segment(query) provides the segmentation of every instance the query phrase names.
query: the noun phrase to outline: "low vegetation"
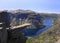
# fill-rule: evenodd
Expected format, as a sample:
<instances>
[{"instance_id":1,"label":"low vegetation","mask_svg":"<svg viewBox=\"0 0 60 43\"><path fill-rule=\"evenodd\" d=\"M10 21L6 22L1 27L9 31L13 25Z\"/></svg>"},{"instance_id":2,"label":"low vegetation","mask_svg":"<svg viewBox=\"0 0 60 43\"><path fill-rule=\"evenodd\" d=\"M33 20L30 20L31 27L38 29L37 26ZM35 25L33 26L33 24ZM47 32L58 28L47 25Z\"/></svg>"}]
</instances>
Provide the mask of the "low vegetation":
<instances>
[{"instance_id":1,"label":"low vegetation","mask_svg":"<svg viewBox=\"0 0 60 43\"><path fill-rule=\"evenodd\" d=\"M54 26L50 29L52 30L49 30L40 35L36 37L31 38L26 41L26 43L54 43L60 39L60 17L58 15L58 19L57 17L54 23Z\"/></svg>"}]
</instances>

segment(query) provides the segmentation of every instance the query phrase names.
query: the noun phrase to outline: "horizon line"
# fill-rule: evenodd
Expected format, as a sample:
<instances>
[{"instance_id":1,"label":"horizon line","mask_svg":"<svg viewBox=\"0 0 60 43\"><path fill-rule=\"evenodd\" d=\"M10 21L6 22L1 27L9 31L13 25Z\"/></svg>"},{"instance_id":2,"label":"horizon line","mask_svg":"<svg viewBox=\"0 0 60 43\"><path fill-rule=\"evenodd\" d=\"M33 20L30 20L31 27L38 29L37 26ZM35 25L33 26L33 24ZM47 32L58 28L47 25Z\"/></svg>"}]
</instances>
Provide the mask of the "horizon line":
<instances>
[{"instance_id":1,"label":"horizon line","mask_svg":"<svg viewBox=\"0 0 60 43\"><path fill-rule=\"evenodd\" d=\"M51 11L47 11L43 10L45 11L35 10L25 9L19 9L21 10L28 10L33 11L37 13L49 13L49 14L53 13L60 14L60 12ZM8 11L12 10L12 11L16 10L20 10L18 9L0 9L0 11Z\"/></svg>"}]
</instances>

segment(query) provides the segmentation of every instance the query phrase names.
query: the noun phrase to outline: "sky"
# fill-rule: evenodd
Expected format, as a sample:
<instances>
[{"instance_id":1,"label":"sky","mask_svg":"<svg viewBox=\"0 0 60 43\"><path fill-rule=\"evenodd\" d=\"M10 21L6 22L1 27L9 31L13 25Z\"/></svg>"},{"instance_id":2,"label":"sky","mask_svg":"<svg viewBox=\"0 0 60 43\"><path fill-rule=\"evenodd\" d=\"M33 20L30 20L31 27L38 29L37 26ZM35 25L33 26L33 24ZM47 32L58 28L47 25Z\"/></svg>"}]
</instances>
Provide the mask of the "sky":
<instances>
[{"instance_id":1,"label":"sky","mask_svg":"<svg viewBox=\"0 0 60 43\"><path fill-rule=\"evenodd\" d=\"M6 10L19 9L30 10L43 12L60 12L60 0L0 0L0 10Z\"/></svg>"}]
</instances>

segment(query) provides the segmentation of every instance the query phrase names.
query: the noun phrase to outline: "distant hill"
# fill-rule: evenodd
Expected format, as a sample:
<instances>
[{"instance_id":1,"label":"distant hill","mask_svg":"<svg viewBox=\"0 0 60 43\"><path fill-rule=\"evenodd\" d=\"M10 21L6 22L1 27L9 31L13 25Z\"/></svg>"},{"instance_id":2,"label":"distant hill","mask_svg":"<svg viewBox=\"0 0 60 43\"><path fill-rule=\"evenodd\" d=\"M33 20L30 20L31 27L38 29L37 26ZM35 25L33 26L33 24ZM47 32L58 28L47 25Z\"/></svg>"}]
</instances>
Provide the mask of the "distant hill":
<instances>
[{"instance_id":1,"label":"distant hill","mask_svg":"<svg viewBox=\"0 0 60 43\"><path fill-rule=\"evenodd\" d=\"M34 28L36 28L36 25L37 27L40 28L40 26L42 27L43 26L43 21L44 21L44 19L46 19L46 18L53 18L56 19L58 17L58 14L55 14L55 13L38 13L38 12L35 12L30 10L21 10L21 9L18 9L18 10L10 10L9 12L8 10L4 10L4 12L8 12L9 15L10 15L10 21L11 21L11 24L9 25L14 26L14 25L20 25L26 23L27 21L28 23L32 23L32 26L29 26ZM36 23L38 23L36 24ZM2 12L2 11L1 12ZM38 25L37 25L38 24Z\"/></svg>"}]
</instances>

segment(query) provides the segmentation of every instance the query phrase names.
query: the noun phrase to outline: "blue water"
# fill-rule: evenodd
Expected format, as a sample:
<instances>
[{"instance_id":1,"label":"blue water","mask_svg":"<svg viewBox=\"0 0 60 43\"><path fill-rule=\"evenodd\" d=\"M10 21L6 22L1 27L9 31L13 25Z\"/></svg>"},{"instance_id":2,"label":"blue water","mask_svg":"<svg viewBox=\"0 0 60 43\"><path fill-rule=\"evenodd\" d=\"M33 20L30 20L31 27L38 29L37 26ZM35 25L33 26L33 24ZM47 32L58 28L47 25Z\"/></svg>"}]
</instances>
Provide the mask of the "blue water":
<instances>
[{"instance_id":1,"label":"blue water","mask_svg":"<svg viewBox=\"0 0 60 43\"><path fill-rule=\"evenodd\" d=\"M53 26L54 19L52 18L46 18L43 23L44 23L45 27L43 28L31 29L27 28L29 29L25 29L23 30L25 37L32 37L40 35L40 34L49 29ZM24 14L19 14L14 17L14 18L18 19L17 20L21 18L22 19L26 19L28 15ZM42 18L40 15L36 15L36 19L40 20L40 18ZM10 15L9 16L9 17L13 15L12 14Z\"/></svg>"},{"instance_id":2,"label":"blue water","mask_svg":"<svg viewBox=\"0 0 60 43\"><path fill-rule=\"evenodd\" d=\"M39 35L45 31L49 29L53 26L54 19L50 18L48 20L47 18L44 22L44 23L46 27L41 29L42 30L38 30L38 31L35 35L35 36Z\"/></svg>"},{"instance_id":3,"label":"blue water","mask_svg":"<svg viewBox=\"0 0 60 43\"><path fill-rule=\"evenodd\" d=\"M25 36L28 37L32 37L40 35L42 33L47 30L53 26L54 19L52 18L47 18L49 19L45 19L44 22L43 22L46 27L45 27L41 29L36 28L38 29L24 29Z\"/></svg>"}]
</instances>

